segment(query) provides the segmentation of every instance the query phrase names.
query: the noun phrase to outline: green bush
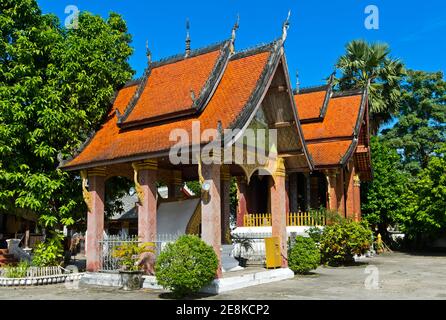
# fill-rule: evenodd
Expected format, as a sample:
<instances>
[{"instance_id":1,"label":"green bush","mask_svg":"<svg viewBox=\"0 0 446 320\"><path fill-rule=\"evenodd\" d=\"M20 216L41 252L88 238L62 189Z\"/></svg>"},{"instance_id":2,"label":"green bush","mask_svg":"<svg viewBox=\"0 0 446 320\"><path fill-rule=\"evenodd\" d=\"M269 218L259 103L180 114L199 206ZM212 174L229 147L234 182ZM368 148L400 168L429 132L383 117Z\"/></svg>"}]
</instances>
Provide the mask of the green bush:
<instances>
[{"instance_id":1,"label":"green bush","mask_svg":"<svg viewBox=\"0 0 446 320\"><path fill-rule=\"evenodd\" d=\"M167 245L158 257L155 268L158 283L164 287L171 290L176 297L183 297L189 294L197 292L202 288L214 280L217 272L218 264L218 259L212 247L208 245L199 238L195 236L186 235L181 237L175 242Z\"/></svg>"},{"instance_id":2,"label":"green bush","mask_svg":"<svg viewBox=\"0 0 446 320\"><path fill-rule=\"evenodd\" d=\"M370 248L372 244L372 232L364 222L356 222L345 220L339 223L325 227L320 239L320 248L322 260L324 264L335 266L354 263L354 255L361 255L367 252Z\"/></svg>"},{"instance_id":3,"label":"green bush","mask_svg":"<svg viewBox=\"0 0 446 320\"><path fill-rule=\"evenodd\" d=\"M320 243L323 230L324 229L322 229L318 227L310 227L306 232L311 239L317 244L319 244Z\"/></svg>"},{"instance_id":4,"label":"green bush","mask_svg":"<svg viewBox=\"0 0 446 320\"><path fill-rule=\"evenodd\" d=\"M316 245L313 239L309 238L301 237L296 237L294 244L289 253L289 268L296 273L303 274L307 273L311 270L316 269L320 264L321 257L319 250Z\"/></svg>"},{"instance_id":5,"label":"green bush","mask_svg":"<svg viewBox=\"0 0 446 320\"><path fill-rule=\"evenodd\" d=\"M27 272L30 266L28 262L26 261L21 261L17 266L9 265L5 266L5 277L8 278L25 278L27 274Z\"/></svg>"},{"instance_id":6,"label":"green bush","mask_svg":"<svg viewBox=\"0 0 446 320\"><path fill-rule=\"evenodd\" d=\"M33 255L32 264L37 267L47 267L56 266L60 265L63 261L64 255L63 257L64 250L63 245L64 235L59 233L54 233L51 238L47 239L44 243L39 243L34 250Z\"/></svg>"}]
</instances>

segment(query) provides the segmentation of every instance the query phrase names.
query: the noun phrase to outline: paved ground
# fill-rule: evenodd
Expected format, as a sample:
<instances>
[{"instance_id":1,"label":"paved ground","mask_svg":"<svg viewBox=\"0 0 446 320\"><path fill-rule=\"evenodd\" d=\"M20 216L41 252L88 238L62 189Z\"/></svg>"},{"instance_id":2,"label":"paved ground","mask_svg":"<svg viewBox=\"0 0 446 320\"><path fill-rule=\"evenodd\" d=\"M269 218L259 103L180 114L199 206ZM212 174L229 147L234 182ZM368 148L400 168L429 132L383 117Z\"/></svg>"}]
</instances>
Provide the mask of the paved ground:
<instances>
[{"instance_id":1,"label":"paved ground","mask_svg":"<svg viewBox=\"0 0 446 320\"><path fill-rule=\"evenodd\" d=\"M291 280L252 287L212 297L198 297L205 299L241 299L245 300L260 299L293 299L297 300L310 299L440 299L446 299L446 255L410 255L399 253L393 253L363 260L363 264L357 266L341 268L319 268L314 274L306 276L299 276ZM7 299L89 299L150 300L166 298L166 295L158 291L146 290L135 292L125 292L117 289L84 287L78 288L67 288L63 285L55 285L55 286L20 289L0 288L0 300Z\"/></svg>"}]
</instances>

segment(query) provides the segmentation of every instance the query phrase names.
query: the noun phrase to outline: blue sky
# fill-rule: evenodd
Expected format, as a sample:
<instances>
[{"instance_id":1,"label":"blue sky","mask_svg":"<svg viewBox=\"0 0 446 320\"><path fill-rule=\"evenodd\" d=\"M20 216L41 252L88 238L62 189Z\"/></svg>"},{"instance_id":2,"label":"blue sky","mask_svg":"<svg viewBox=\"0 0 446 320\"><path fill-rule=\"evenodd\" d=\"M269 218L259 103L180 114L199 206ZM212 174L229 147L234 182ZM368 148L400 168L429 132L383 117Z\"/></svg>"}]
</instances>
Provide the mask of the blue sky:
<instances>
[{"instance_id":1,"label":"blue sky","mask_svg":"<svg viewBox=\"0 0 446 320\"><path fill-rule=\"evenodd\" d=\"M140 76L146 65L145 50L145 43L148 39L155 60L184 51L185 29L186 18L190 19L191 26L192 48L198 48L228 38L237 15L240 14L240 25L236 46L238 50L271 41L281 35L281 26L289 10L292 10L291 25L286 46L286 51L291 77L294 83L296 70L299 70L301 85L305 87L320 84L332 71L337 58L343 54L345 45L348 41L361 38L371 41L383 41L390 44L393 56L401 58L409 68L431 71L446 71L446 0L426 0L422 2L413 0L342 0L320 1L299 0L269 1L260 0L182 1L98 0L37 0L43 11L57 14L63 23L67 15L63 12L68 5L75 5L82 11L88 11L106 17L110 11L120 13L127 22L133 41L135 52L129 62ZM364 25L365 16L364 10L369 5L375 5L379 8L380 26L379 30L367 30Z\"/></svg>"}]
</instances>

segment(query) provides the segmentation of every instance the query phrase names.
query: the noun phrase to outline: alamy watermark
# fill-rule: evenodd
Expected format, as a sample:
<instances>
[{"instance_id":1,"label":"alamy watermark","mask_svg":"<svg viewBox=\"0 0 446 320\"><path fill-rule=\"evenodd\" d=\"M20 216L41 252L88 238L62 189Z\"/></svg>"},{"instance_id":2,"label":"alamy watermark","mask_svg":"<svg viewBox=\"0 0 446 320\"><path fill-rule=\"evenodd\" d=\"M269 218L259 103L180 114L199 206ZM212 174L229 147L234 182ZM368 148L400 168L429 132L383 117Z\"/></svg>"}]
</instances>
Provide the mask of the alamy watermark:
<instances>
[{"instance_id":1,"label":"alamy watermark","mask_svg":"<svg viewBox=\"0 0 446 320\"><path fill-rule=\"evenodd\" d=\"M378 30L380 27L380 15L378 6L374 5L368 5L365 9L364 13L367 15L366 20L365 18L364 24L365 28L369 30Z\"/></svg>"},{"instance_id":2,"label":"alamy watermark","mask_svg":"<svg viewBox=\"0 0 446 320\"><path fill-rule=\"evenodd\" d=\"M69 15L65 18L64 26L68 29L78 29L79 25L79 14L80 12L77 6L73 5L67 5L65 9L64 13Z\"/></svg>"}]
</instances>

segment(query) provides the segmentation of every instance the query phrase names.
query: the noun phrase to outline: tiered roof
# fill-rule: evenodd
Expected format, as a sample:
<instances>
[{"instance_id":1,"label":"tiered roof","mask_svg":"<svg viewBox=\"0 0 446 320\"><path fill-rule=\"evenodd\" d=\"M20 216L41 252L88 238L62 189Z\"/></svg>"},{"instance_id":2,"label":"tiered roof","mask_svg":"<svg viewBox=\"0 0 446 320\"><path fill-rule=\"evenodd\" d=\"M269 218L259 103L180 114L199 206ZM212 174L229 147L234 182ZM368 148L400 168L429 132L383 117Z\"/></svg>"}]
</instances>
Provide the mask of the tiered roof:
<instances>
[{"instance_id":1,"label":"tiered roof","mask_svg":"<svg viewBox=\"0 0 446 320\"><path fill-rule=\"evenodd\" d=\"M346 165L353 156L363 181L371 178L371 170L369 146L367 93L364 89L348 92L333 92L331 83L325 86L303 90L295 94L296 106L301 120L304 138L316 169L320 169Z\"/></svg>"}]
</instances>

